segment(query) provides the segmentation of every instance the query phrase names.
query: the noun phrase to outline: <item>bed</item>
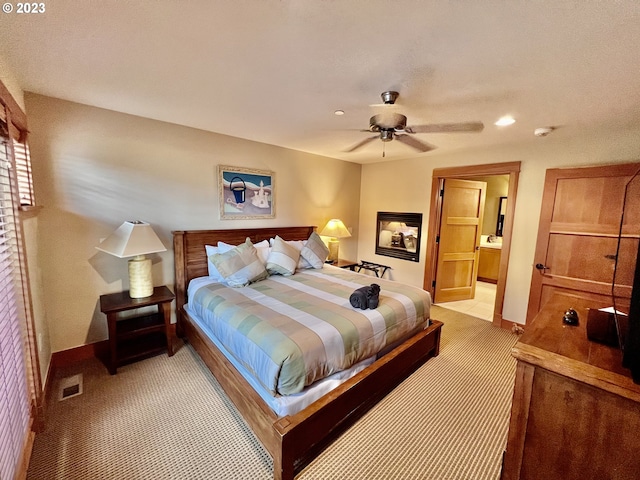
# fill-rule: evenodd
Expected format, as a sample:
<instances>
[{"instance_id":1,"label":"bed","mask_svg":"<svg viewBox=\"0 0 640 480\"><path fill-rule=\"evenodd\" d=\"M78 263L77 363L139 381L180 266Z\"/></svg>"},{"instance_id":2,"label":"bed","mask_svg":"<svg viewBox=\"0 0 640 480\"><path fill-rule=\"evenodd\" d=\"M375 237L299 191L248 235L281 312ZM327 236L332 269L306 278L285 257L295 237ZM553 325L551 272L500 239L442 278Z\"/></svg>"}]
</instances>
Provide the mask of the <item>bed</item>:
<instances>
[{"instance_id":1,"label":"bed","mask_svg":"<svg viewBox=\"0 0 640 480\"><path fill-rule=\"evenodd\" d=\"M178 335L184 337L201 357L273 460L275 480L292 480L297 470L310 461L318 452L426 361L439 353L441 323L432 319L405 340L399 342L378 358L365 364L352 376L307 406L290 414L278 414L253 383L243 376L241 367L222 352L223 348L207 334L207 329L189 308L187 294L190 282L208 275L206 245L215 245L219 242L235 245L243 243L248 236L253 244L279 236L286 240L306 240L313 233L315 226L224 230L173 231L176 281L177 321L176 330Z\"/></svg>"}]
</instances>

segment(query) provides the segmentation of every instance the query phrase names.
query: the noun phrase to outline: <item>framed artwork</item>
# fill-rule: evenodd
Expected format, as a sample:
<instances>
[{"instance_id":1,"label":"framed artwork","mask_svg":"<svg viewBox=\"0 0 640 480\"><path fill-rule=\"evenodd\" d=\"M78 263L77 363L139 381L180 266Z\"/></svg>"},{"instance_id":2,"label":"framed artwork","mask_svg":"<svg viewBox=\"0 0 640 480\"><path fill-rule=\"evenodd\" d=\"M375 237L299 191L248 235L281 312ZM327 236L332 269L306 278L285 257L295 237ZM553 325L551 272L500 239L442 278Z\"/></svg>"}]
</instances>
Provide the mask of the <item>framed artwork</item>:
<instances>
[{"instance_id":1,"label":"framed artwork","mask_svg":"<svg viewBox=\"0 0 640 480\"><path fill-rule=\"evenodd\" d=\"M422 223L422 213L415 213L378 212L377 216L376 241L375 253L377 254L418 262L420 253L420 235Z\"/></svg>"},{"instance_id":2,"label":"framed artwork","mask_svg":"<svg viewBox=\"0 0 640 480\"><path fill-rule=\"evenodd\" d=\"M230 166L218 165L220 219L264 219L275 218L274 191L274 172L268 171Z\"/></svg>"}]
</instances>

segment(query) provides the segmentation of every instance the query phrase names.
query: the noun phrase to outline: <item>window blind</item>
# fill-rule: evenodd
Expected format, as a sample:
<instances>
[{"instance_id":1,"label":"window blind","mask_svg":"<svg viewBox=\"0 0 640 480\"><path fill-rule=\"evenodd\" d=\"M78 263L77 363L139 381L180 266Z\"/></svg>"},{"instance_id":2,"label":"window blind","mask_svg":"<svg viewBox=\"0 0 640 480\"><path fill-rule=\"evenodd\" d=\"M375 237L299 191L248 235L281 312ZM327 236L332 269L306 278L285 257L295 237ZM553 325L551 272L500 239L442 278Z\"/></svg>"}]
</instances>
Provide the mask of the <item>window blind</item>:
<instances>
[{"instance_id":1,"label":"window blind","mask_svg":"<svg viewBox=\"0 0 640 480\"><path fill-rule=\"evenodd\" d=\"M18 204L22 207L35 206L35 201L32 177L30 153L26 140L27 134L26 117L15 102L6 88L0 80L0 121L4 124L5 133L4 137L12 139L12 147L14 172L17 180L18 195L20 200Z\"/></svg>"},{"instance_id":2,"label":"window blind","mask_svg":"<svg viewBox=\"0 0 640 480\"><path fill-rule=\"evenodd\" d=\"M0 119L0 479L11 479L15 477L21 466L24 450L29 438L31 429L31 403L32 395L27 381L28 377L25 352L28 351L25 329L26 325L23 298L23 280L20 267L19 242L19 224L16 220L17 196L12 184L13 166L12 162L13 142L9 135L6 123Z\"/></svg>"},{"instance_id":3,"label":"window blind","mask_svg":"<svg viewBox=\"0 0 640 480\"><path fill-rule=\"evenodd\" d=\"M28 145L25 141L20 141L13 139L13 147L15 166L16 177L18 186L18 191L20 206L22 207L35 205L32 177L30 155Z\"/></svg>"}]
</instances>

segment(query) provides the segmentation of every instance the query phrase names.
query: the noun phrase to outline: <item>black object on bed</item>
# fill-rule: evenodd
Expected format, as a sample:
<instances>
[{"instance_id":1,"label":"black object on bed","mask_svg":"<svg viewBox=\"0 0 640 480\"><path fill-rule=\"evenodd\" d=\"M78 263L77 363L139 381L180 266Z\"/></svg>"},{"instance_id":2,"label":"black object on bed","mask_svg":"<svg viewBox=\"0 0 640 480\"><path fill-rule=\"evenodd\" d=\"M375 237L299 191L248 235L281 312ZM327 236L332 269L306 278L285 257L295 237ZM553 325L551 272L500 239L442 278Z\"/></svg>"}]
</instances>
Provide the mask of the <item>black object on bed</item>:
<instances>
[{"instance_id":1,"label":"black object on bed","mask_svg":"<svg viewBox=\"0 0 640 480\"><path fill-rule=\"evenodd\" d=\"M377 308L379 301L380 286L374 283L369 286L365 286L357 289L351 294L349 300L351 305L355 308L359 308L363 310L368 308L373 309Z\"/></svg>"}]
</instances>

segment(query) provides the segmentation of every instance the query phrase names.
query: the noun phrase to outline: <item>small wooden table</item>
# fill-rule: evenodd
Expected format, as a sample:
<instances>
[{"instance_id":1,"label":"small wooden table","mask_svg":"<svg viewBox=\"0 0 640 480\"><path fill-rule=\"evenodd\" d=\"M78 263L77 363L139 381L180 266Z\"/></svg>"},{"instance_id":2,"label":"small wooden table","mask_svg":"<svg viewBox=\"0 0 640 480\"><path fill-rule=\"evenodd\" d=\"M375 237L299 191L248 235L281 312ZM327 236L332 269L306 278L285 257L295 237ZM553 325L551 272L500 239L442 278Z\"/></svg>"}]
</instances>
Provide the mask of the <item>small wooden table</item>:
<instances>
[{"instance_id":1,"label":"small wooden table","mask_svg":"<svg viewBox=\"0 0 640 480\"><path fill-rule=\"evenodd\" d=\"M107 315L109 338L109 347L110 353L108 369L112 375L116 373L118 366L156 354L166 349L170 357L174 354L170 315L170 306L175 297L173 293L165 286L155 287L152 296L136 299L130 298L129 291L108 294L100 296L100 310ZM157 312L122 317L120 313L140 308L157 306Z\"/></svg>"}]
</instances>

